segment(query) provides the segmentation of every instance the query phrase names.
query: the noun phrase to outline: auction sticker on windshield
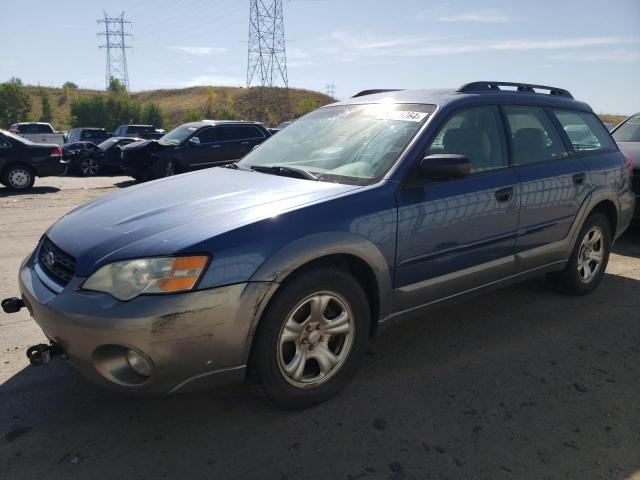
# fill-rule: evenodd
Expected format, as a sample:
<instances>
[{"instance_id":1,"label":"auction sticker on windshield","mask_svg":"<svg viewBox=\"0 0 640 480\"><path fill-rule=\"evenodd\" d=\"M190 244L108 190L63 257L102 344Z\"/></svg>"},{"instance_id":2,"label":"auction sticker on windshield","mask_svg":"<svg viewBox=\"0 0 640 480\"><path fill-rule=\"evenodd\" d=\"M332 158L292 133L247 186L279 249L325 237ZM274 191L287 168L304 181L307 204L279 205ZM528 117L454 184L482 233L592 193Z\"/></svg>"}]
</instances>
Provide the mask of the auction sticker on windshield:
<instances>
[{"instance_id":1,"label":"auction sticker on windshield","mask_svg":"<svg viewBox=\"0 0 640 480\"><path fill-rule=\"evenodd\" d=\"M393 120L413 122L419 123L423 121L430 113L411 111L388 111L377 116L377 120Z\"/></svg>"}]
</instances>

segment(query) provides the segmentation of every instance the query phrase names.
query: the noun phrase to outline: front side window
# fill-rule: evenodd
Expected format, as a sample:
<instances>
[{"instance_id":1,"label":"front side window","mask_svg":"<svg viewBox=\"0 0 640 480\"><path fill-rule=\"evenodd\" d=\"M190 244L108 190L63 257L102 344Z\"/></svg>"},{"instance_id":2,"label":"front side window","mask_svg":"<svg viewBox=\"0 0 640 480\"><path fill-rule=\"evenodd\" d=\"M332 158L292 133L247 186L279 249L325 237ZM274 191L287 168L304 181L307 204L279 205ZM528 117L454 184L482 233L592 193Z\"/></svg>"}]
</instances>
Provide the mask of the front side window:
<instances>
[{"instance_id":1,"label":"front side window","mask_svg":"<svg viewBox=\"0 0 640 480\"><path fill-rule=\"evenodd\" d=\"M555 128L543 109L539 107L519 106L505 106L504 110L510 132L510 138L512 153L512 164L521 165L558 160L564 158L568 155Z\"/></svg>"},{"instance_id":2,"label":"front side window","mask_svg":"<svg viewBox=\"0 0 640 480\"><path fill-rule=\"evenodd\" d=\"M198 132L197 136L201 144L205 144L217 142L221 141L223 138L220 127L209 127L205 128Z\"/></svg>"},{"instance_id":3,"label":"front side window","mask_svg":"<svg viewBox=\"0 0 640 480\"><path fill-rule=\"evenodd\" d=\"M615 145L610 135L602 124L593 114L582 112L563 110L554 110L553 112L567 135L573 147L576 152L582 152L601 151L615 149Z\"/></svg>"},{"instance_id":4,"label":"front side window","mask_svg":"<svg viewBox=\"0 0 640 480\"><path fill-rule=\"evenodd\" d=\"M612 135L616 142L640 142L640 114L637 114L628 119L615 130Z\"/></svg>"},{"instance_id":5,"label":"front side window","mask_svg":"<svg viewBox=\"0 0 640 480\"><path fill-rule=\"evenodd\" d=\"M426 155L439 154L456 154L463 155L469 159L471 173L475 173L492 170L508 166L502 123L499 110L494 106L481 106L466 109L450 117L435 137L427 151Z\"/></svg>"},{"instance_id":6,"label":"front side window","mask_svg":"<svg viewBox=\"0 0 640 480\"><path fill-rule=\"evenodd\" d=\"M371 183L385 174L393 165L435 109L434 105L381 103L377 104L331 106L321 108L301 118L276 135L271 137L250 153L238 164L241 168L286 166L309 172L319 180L363 185Z\"/></svg>"}]
</instances>

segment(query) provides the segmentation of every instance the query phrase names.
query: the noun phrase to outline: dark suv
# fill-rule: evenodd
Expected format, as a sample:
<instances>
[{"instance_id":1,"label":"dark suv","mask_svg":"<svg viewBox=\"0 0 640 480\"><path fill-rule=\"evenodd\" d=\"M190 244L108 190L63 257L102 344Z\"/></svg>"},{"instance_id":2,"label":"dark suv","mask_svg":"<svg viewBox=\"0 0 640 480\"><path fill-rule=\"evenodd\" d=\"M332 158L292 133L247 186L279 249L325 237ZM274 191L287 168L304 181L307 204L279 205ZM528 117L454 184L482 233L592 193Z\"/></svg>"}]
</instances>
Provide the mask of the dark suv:
<instances>
[{"instance_id":1,"label":"dark suv","mask_svg":"<svg viewBox=\"0 0 640 480\"><path fill-rule=\"evenodd\" d=\"M205 121L186 123L169 132L157 141L142 141L131 144L122 148L122 169L137 180L147 180L170 176L174 174L230 163L240 159L252 149L271 135L260 123L241 121Z\"/></svg>"},{"instance_id":2,"label":"dark suv","mask_svg":"<svg viewBox=\"0 0 640 480\"><path fill-rule=\"evenodd\" d=\"M453 91L390 91L358 96L319 109L299 119L233 165L159 180L106 196L71 211L50 228L21 267L19 281L22 298L4 300L5 311L17 311L25 304L54 346L34 346L28 351L34 365L60 352L89 379L122 391L166 393L251 379L274 401L289 408L301 408L327 399L345 385L365 355L370 337L382 324L428 312L430 308L546 273L554 284L575 296L590 293L603 279L612 244L628 227L635 203L630 187L630 170L614 141L589 106L560 88L478 81ZM179 146L201 128L214 132L228 127L198 123L180 127ZM589 134L567 134L585 128Z\"/></svg>"}]
</instances>

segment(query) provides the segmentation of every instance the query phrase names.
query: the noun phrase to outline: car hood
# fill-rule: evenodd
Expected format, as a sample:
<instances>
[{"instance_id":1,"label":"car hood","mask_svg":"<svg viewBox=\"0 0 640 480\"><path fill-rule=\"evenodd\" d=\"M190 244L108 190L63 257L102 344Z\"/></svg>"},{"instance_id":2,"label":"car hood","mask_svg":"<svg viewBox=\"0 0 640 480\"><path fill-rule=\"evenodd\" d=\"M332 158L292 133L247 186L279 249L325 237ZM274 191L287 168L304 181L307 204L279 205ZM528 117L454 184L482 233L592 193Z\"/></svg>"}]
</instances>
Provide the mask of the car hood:
<instances>
[{"instance_id":1,"label":"car hood","mask_svg":"<svg viewBox=\"0 0 640 480\"><path fill-rule=\"evenodd\" d=\"M305 180L223 168L212 169L180 175L128 188L81 206L66 215L50 228L46 235L60 248L76 258L76 274L86 277L102 264L128 258L172 254L186 249L197 250L198 243L247 224L277 215L305 204L313 203L360 188L357 186Z\"/></svg>"},{"instance_id":2,"label":"car hood","mask_svg":"<svg viewBox=\"0 0 640 480\"><path fill-rule=\"evenodd\" d=\"M633 163L634 169L640 169L640 142L619 142L618 144L621 151L631 159Z\"/></svg>"}]
</instances>

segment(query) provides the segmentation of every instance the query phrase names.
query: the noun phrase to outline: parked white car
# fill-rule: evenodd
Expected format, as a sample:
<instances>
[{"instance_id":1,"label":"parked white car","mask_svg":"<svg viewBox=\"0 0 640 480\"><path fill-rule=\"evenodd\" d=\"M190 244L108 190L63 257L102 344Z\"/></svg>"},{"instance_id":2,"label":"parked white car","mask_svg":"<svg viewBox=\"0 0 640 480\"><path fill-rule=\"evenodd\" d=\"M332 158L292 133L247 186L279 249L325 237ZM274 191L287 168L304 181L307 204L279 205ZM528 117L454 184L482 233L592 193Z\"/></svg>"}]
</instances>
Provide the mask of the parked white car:
<instances>
[{"instance_id":1,"label":"parked white car","mask_svg":"<svg viewBox=\"0 0 640 480\"><path fill-rule=\"evenodd\" d=\"M37 122L22 122L11 125L10 131L27 139L35 143L54 144L61 145L65 143L64 133L60 132L56 132L49 123Z\"/></svg>"}]
</instances>

